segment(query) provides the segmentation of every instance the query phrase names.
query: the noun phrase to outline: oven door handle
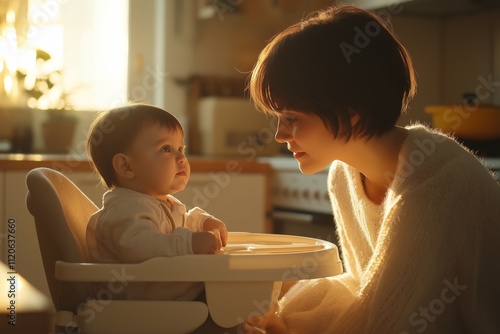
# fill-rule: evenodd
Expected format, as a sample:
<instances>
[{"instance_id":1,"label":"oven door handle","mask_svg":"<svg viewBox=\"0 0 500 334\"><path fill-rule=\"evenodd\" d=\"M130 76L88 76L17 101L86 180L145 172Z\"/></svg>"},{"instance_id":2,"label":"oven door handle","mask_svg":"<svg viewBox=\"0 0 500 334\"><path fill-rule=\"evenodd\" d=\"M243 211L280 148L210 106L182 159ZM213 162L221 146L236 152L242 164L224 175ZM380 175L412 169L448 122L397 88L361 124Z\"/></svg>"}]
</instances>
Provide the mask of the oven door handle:
<instances>
[{"instance_id":1,"label":"oven door handle","mask_svg":"<svg viewBox=\"0 0 500 334\"><path fill-rule=\"evenodd\" d=\"M291 212L287 211L283 211L275 210L276 211L272 211L271 215L274 220L278 220L298 223L307 224L313 224L314 218L314 216L310 214L302 213Z\"/></svg>"}]
</instances>

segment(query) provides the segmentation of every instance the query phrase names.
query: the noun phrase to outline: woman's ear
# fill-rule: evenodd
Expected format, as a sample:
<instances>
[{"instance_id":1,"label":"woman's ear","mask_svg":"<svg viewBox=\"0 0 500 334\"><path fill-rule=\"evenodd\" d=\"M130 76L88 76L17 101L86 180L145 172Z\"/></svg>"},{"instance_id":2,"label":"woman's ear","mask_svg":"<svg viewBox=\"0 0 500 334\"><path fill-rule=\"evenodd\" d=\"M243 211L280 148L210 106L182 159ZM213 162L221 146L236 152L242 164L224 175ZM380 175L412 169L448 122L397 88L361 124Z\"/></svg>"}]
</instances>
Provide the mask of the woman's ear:
<instances>
[{"instance_id":1,"label":"woman's ear","mask_svg":"<svg viewBox=\"0 0 500 334\"><path fill-rule=\"evenodd\" d=\"M130 179L134 177L136 175L135 174L131 165L131 162L129 157L125 154L121 153L118 153L113 156L112 163L114 171L117 177L126 179Z\"/></svg>"}]
</instances>

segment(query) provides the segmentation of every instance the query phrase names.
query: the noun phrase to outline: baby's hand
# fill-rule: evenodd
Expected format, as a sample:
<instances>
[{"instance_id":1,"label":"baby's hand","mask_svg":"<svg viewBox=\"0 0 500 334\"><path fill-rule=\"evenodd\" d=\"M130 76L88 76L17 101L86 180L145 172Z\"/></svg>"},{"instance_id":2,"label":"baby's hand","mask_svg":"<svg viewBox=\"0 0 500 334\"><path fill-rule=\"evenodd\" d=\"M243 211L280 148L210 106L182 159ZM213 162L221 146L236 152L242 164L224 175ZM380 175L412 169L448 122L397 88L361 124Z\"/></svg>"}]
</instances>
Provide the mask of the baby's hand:
<instances>
[{"instance_id":1,"label":"baby's hand","mask_svg":"<svg viewBox=\"0 0 500 334\"><path fill-rule=\"evenodd\" d=\"M203 232L193 232L192 237L192 248L194 254L215 254L222 246L221 240L213 233L205 231Z\"/></svg>"},{"instance_id":2,"label":"baby's hand","mask_svg":"<svg viewBox=\"0 0 500 334\"><path fill-rule=\"evenodd\" d=\"M226 246L228 237L228 234L226 226L223 222L217 219L213 218L207 218L204 223L203 228L204 231L209 231L218 230L218 232L220 236L220 240L222 244L222 246Z\"/></svg>"}]
</instances>

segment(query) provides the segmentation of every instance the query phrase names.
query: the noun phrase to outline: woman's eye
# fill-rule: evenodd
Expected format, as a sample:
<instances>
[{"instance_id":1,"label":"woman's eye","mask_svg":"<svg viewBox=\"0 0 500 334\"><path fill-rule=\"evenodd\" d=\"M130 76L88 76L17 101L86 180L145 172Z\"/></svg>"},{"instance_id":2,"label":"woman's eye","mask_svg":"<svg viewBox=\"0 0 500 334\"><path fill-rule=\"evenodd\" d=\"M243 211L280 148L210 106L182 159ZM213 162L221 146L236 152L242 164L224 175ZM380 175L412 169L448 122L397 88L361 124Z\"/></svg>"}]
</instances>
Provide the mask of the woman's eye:
<instances>
[{"instance_id":1,"label":"woman's eye","mask_svg":"<svg viewBox=\"0 0 500 334\"><path fill-rule=\"evenodd\" d=\"M171 149L170 145L166 145L162 147L161 150L162 151L168 153L172 152L171 151Z\"/></svg>"},{"instance_id":2,"label":"woman's eye","mask_svg":"<svg viewBox=\"0 0 500 334\"><path fill-rule=\"evenodd\" d=\"M291 125L292 124L296 121L297 121L297 118L295 117L290 116L286 116L282 118L282 122L287 125Z\"/></svg>"}]
</instances>

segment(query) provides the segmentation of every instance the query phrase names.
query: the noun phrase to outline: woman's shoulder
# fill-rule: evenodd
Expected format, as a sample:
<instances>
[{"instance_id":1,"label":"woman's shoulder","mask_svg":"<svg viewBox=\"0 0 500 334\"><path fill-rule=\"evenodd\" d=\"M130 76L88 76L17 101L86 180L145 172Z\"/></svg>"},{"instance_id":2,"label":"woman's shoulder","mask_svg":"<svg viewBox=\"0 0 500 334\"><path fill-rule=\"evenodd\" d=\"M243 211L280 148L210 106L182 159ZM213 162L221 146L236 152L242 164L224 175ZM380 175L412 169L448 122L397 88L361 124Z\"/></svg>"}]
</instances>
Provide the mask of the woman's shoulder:
<instances>
[{"instance_id":1,"label":"woman's shoulder","mask_svg":"<svg viewBox=\"0 0 500 334\"><path fill-rule=\"evenodd\" d=\"M397 172L397 176L407 179L418 179L419 182L430 180L446 171L446 175L453 176L463 175L464 171L467 173L482 174L488 173L485 166L481 163L480 159L476 156L467 148L458 142L455 138L440 132L421 125L416 125L408 127L408 135L404 143L399 156L399 163Z\"/></svg>"},{"instance_id":2,"label":"woman's shoulder","mask_svg":"<svg viewBox=\"0 0 500 334\"><path fill-rule=\"evenodd\" d=\"M461 191L471 193L475 190L479 191L485 187L491 187L495 191L500 189L490 173L478 157L452 137L437 131L421 125L408 126L408 136L401 150L398 168L394 180L394 186L400 190L416 189L424 187L438 191Z\"/></svg>"}]
</instances>

